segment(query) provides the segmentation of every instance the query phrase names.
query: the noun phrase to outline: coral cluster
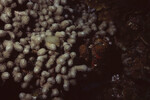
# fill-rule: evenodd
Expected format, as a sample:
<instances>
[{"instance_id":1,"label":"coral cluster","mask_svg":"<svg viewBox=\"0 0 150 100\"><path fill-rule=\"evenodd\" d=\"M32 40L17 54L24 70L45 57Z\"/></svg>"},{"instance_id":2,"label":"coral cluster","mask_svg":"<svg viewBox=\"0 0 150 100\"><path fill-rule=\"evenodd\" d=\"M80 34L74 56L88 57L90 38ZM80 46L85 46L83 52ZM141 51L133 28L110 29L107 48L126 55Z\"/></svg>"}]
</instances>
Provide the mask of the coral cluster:
<instances>
[{"instance_id":1,"label":"coral cluster","mask_svg":"<svg viewBox=\"0 0 150 100\"><path fill-rule=\"evenodd\" d=\"M81 33L78 34L76 30L76 26L74 23L74 18L73 14L74 10L68 5L66 0L53 0L55 1L47 0L39 0L37 1L33 0L27 1L29 0L19 0L15 1L11 0L0 0L0 23L2 24L0 28L0 73L3 83L12 77L15 82L20 83L22 91L19 95L20 100L30 100L39 98L46 99L48 94L49 98L57 99L57 100L61 99L61 89L65 91L69 90L70 85L76 84L76 80L75 80L77 72L85 72L89 70L87 66L83 64L84 65L78 65L74 63L74 58L76 57L76 53L72 48L76 41L76 36L84 36L85 34L81 29ZM39 93L33 96L32 92L25 92L26 89L35 90L40 89Z\"/></svg>"},{"instance_id":2,"label":"coral cluster","mask_svg":"<svg viewBox=\"0 0 150 100\"><path fill-rule=\"evenodd\" d=\"M31 100L40 98L41 99L45 99L50 98L54 100L62 100L63 98L61 94L62 91L69 91L71 85L76 84L76 77L78 72L87 72L91 70L84 64L79 64L75 63L75 59L77 54L74 49L74 45L78 45L79 42L77 40L78 38L83 39L94 34L98 36L107 36L106 32L113 36L116 29L113 23L109 21L109 27L106 22L102 22L98 28L97 25L97 19L96 15L93 11L88 9L84 4L79 4L75 6L71 6L67 4L67 0L14 0L0 0L0 23L2 24L0 27L0 73L2 81L4 82L12 78L15 82L19 83L22 89L19 95L20 100ZM32 93L34 89L39 91L38 93ZM25 92L27 90L33 90L31 91Z\"/></svg>"}]
</instances>

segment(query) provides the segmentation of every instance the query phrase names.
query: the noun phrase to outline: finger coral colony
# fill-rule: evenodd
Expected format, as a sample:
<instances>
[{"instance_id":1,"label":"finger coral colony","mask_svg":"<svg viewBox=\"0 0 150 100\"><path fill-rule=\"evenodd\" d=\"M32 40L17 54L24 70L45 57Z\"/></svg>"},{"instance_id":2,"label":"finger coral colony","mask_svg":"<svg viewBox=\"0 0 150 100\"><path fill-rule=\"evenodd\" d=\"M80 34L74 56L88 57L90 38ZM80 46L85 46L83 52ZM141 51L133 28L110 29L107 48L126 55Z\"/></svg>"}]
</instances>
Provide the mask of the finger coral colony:
<instances>
[{"instance_id":1,"label":"finger coral colony","mask_svg":"<svg viewBox=\"0 0 150 100\"><path fill-rule=\"evenodd\" d=\"M93 72L98 73L97 77L105 75L107 73L112 75L112 80L107 83L111 84L120 84L121 90L115 85L110 90L110 86L106 91L104 88L104 93L109 95L110 91L112 91L111 98L118 98L115 100L131 100L129 99L119 99L123 97L127 97L128 93L123 84L124 83L130 84L132 87L132 82L126 78L122 78L126 76L132 75L132 78L142 77L143 74L136 74L136 70L140 70L141 67L138 65L144 66L141 64L147 64L145 60L140 57L147 57L142 53L149 51L140 47L145 45L144 43L140 44L134 44L138 46L134 49L130 49L127 53L125 45L117 40L115 36L117 32L117 26L115 25L113 20L104 20L102 17L99 21L100 16L96 12L106 8L105 5L101 6L102 8L98 10L89 6L84 2L80 2L73 4L76 1L70 0L0 0L0 78L1 86L9 81L13 81L14 83L19 85L19 89L18 98L21 100L69 100L65 97L65 93L72 91L72 87L77 86L81 80L85 80L91 77L89 74ZM116 56L113 51L111 53L114 44L120 48L123 52L120 56L120 63L123 64L119 66L125 66L124 71L127 74L123 75L119 74L121 73L112 74L112 71L105 71L107 70L111 70L110 65L106 64L107 63L113 64L114 60L107 60L107 58L114 58L111 56ZM138 30L136 23L138 19L134 18L129 19L127 24L134 24L135 28L134 29ZM96 84L92 86L87 84L85 84L81 90L82 92L87 87L88 87L87 91L92 90L94 86L100 88ZM113 99L98 99L90 98L86 100L111 100ZM139 54L139 57L134 59L132 56L138 54ZM149 67L145 66L143 69L148 70ZM103 95L104 98L109 96ZM143 38L140 39L145 42ZM83 97L82 100L85 100Z\"/></svg>"}]
</instances>

